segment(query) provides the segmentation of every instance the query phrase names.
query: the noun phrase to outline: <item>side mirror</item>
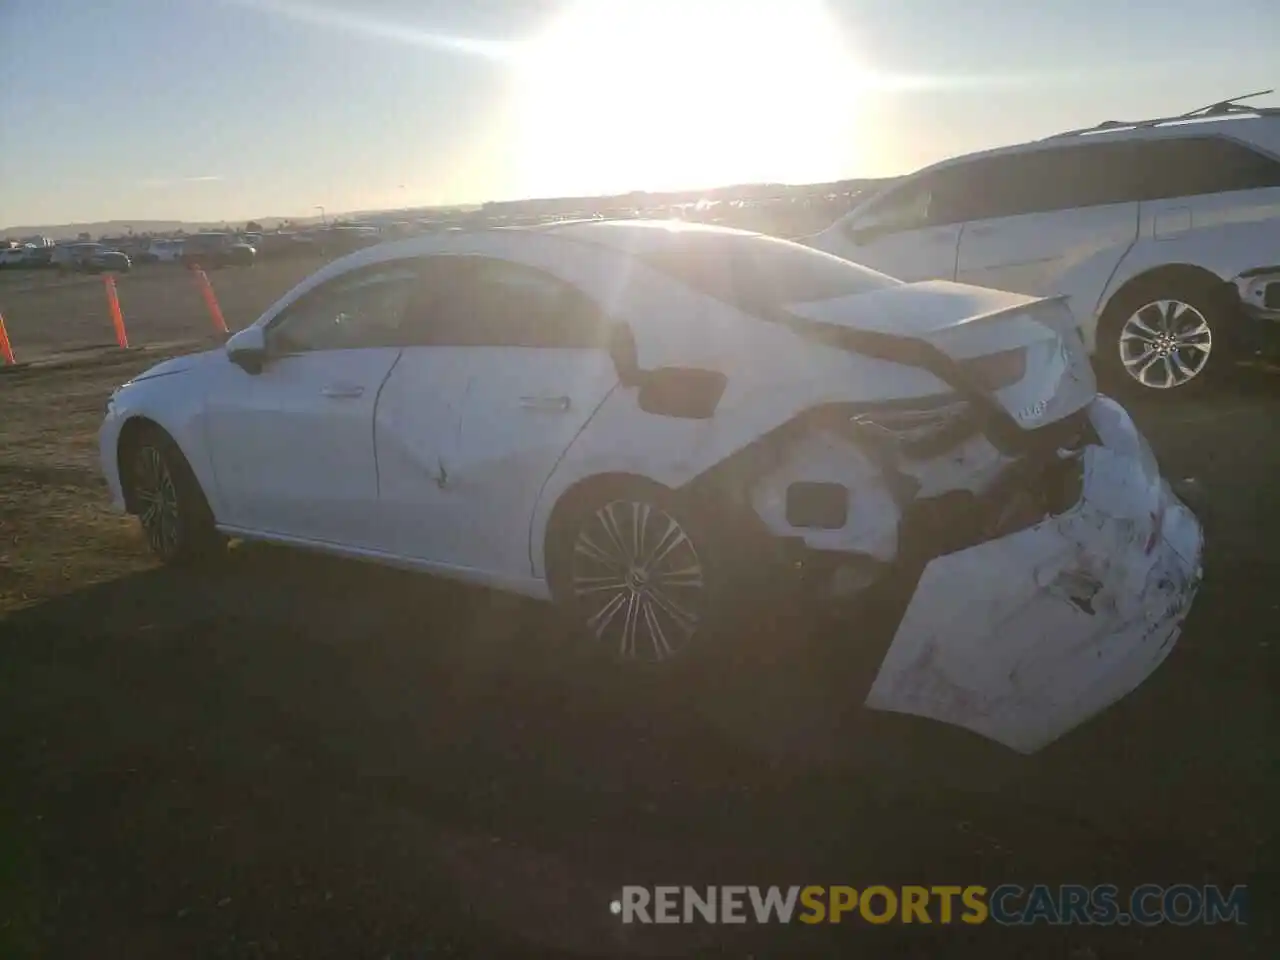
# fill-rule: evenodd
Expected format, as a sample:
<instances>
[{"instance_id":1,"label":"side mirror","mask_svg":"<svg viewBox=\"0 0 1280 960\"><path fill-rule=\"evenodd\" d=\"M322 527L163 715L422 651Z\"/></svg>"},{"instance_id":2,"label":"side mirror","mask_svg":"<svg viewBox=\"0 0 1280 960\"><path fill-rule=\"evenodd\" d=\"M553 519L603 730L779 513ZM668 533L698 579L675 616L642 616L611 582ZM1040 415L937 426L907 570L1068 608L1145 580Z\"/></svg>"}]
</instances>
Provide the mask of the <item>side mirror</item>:
<instances>
[{"instance_id":1,"label":"side mirror","mask_svg":"<svg viewBox=\"0 0 1280 960\"><path fill-rule=\"evenodd\" d=\"M265 365L267 358L265 331L259 326L250 326L229 338L224 347L229 359L248 373L259 374Z\"/></svg>"}]
</instances>

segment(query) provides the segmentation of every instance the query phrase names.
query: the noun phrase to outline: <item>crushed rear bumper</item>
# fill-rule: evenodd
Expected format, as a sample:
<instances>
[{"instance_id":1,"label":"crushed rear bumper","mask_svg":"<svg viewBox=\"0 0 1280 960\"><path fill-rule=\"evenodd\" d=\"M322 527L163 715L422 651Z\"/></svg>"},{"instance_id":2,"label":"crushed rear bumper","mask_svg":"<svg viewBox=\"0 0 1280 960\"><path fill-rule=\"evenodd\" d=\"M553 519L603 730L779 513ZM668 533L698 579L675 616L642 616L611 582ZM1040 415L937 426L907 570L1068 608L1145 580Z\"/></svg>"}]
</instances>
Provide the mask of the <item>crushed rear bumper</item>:
<instances>
[{"instance_id":1,"label":"crushed rear bumper","mask_svg":"<svg viewBox=\"0 0 1280 960\"><path fill-rule=\"evenodd\" d=\"M1101 396L1087 410L1097 441L1083 450L1083 491L1075 506L1028 528L933 559L925 568L865 701L870 708L917 715L964 727L1025 754L1037 751L1131 692L1157 668L1175 644L1200 582L1203 539L1199 522L1162 479L1152 452L1125 410Z\"/></svg>"}]
</instances>

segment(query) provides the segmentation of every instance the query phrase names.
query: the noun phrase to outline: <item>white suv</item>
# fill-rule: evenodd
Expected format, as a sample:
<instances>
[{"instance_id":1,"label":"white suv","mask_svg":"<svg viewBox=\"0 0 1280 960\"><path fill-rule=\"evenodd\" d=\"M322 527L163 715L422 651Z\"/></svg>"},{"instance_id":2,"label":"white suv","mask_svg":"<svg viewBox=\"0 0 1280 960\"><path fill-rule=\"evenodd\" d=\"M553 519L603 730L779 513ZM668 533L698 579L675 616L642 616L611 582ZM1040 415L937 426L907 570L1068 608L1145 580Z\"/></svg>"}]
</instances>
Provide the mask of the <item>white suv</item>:
<instances>
[{"instance_id":1,"label":"white suv","mask_svg":"<svg viewBox=\"0 0 1280 960\"><path fill-rule=\"evenodd\" d=\"M828 229L804 242L908 281L943 278L1036 295L1066 296L1101 374L1127 387L1167 390L1202 381L1210 359L1280 328L1280 108L1240 106L1240 97L1176 117L1132 122L1113 121L1033 142L944 161L895 182L864 201Z\"/></svg>"}]
</instances>

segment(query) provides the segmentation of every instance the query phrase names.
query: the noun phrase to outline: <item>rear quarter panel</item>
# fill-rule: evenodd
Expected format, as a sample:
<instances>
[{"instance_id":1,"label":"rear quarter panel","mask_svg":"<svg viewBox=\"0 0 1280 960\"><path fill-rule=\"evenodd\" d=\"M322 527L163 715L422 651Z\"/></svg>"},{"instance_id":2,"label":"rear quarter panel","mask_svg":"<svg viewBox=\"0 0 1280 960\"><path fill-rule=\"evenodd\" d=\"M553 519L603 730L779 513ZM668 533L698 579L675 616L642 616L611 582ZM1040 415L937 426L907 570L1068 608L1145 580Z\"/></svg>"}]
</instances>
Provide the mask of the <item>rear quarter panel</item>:
<instances>
[{"instance_id":1,"label":"rear quarter panel","mask_svg":"<svg viewBox=\"0 0 1280 960\"><path fill-rule=\"evenodd\" d=\"M687 365L718 369L728 374L728 385L713 418L697 420L654 415L639 409L637 387L617 387L567 450L544 487L533 514L530 533L530 552L534 576L543 576L547 527L556 504L577 484L595 475L628 474L645 477L676 490L805 411L826 403L883 400L944 393L950 390L927 371L863 357L805 341L786 329L741 318L747 329L742 340L755 345L745 362L723 366L696 350ZM667 365L681 365L680 357L667 355Z\"/></svg>"},{"instance_id":2,"label":"rear quarter panel","mask_svg":"<svg viewBox=\"0 0 1280 960\"><path fill-rule=\"evenodd\" d=\"M1141 203L1138 239L1090 305L1086 286L1078 291L1078 308L1091 309L1095 322L1117 291L1134 278L1156 268L1172 264L1196 265L1213 273L1226 283L1245 270L1280 262L1280 187Z\"/></svg>"}]
</instances>

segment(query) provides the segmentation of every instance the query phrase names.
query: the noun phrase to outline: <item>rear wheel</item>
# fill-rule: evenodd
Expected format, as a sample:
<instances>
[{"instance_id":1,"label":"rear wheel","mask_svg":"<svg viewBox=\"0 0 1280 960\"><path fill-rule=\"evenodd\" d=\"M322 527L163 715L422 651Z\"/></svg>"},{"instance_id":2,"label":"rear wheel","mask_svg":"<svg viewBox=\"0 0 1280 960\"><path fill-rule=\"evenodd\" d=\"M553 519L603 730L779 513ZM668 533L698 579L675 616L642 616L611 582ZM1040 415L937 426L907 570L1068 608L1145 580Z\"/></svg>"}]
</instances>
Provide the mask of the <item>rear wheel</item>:
<instances>
[{"instance_id":1,"label":"rear wheel","mask_svg":"<svg viewBox=\"0 0 1280 960\"><path fill-rule=\"evenodd\" d=\"M554 517L547 547L548 576L554 599L584 647L601 658L628 666L694 660L728 625L731 579L722 549L709 518L667 488L639 479L626 478L600 482L577 494Z\"/></svg>"},{"instance_id":2,"label":"rear wheel","mask_svg":"<svg viewBox=\"0 0 1280 960\"><path fill-rule=\"evenodd\" d=\"M216 530L211 510L194 474L174 441L160 429L148 428L137 435L128 446L124 459L128 472L130 499L152 552L165 563L179 564L194 562L216 553L223 545L223 540Z\"/></svg>"},{"instance_id":3,"label":"rear wheel","mask_svg":"<svg viewBox=\"0 0 1280 960\"><path fill-rule=\"evenodd\" d=\"M1100 325L1100 370L1112 386L1131 395L1175 391L1180 395L1201 390L1226 366L1227 347L1224 326L1228 308L1209 282L1185 278L1145 284L1123 293L1109 306Z\"/></svg>"}]
</instances>

